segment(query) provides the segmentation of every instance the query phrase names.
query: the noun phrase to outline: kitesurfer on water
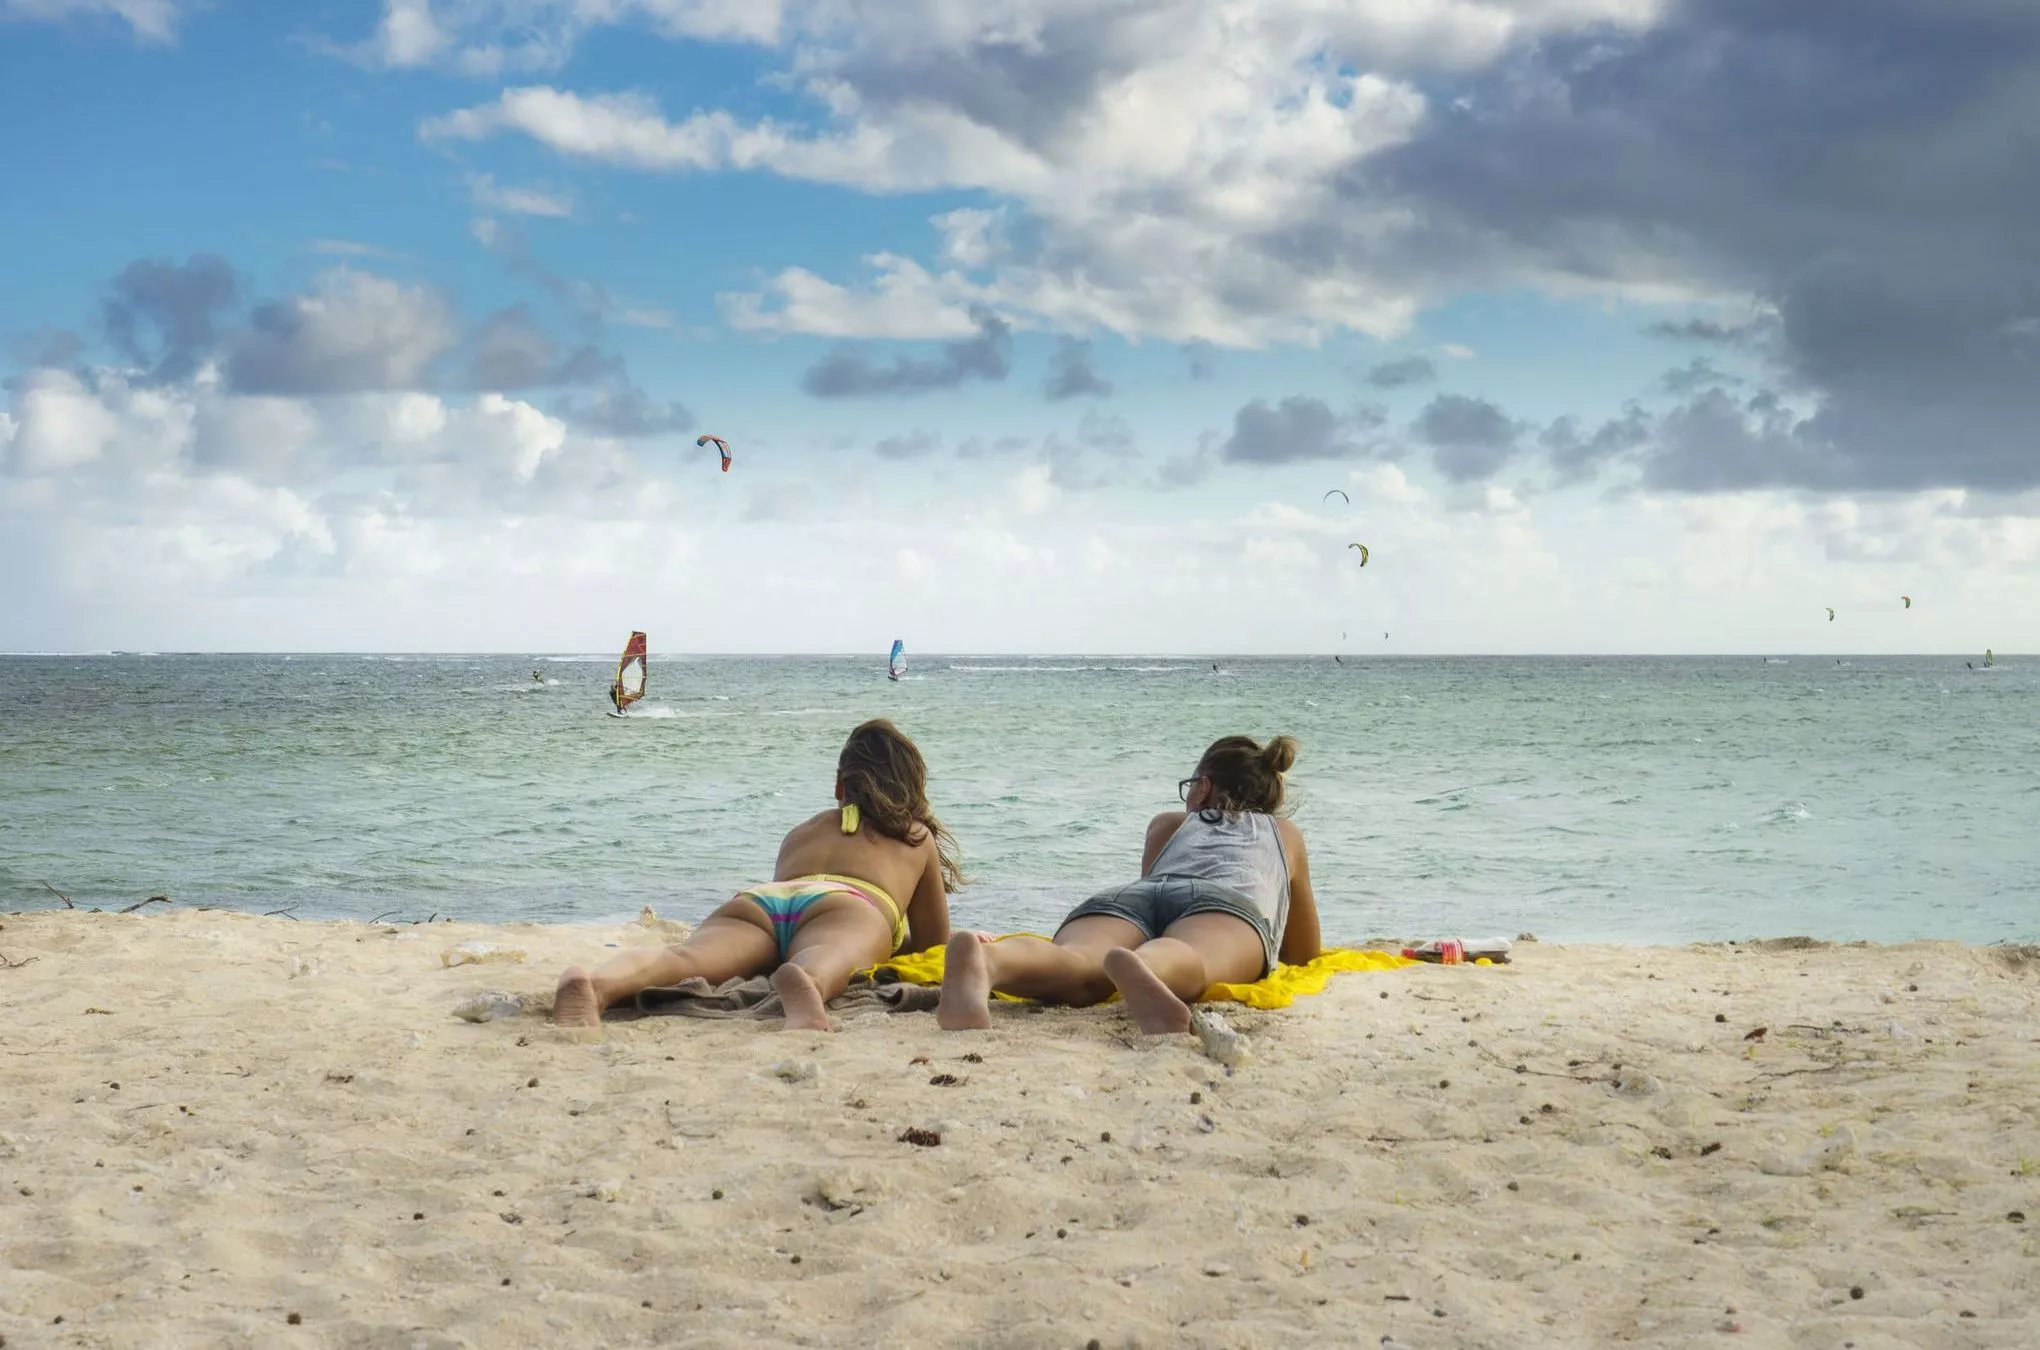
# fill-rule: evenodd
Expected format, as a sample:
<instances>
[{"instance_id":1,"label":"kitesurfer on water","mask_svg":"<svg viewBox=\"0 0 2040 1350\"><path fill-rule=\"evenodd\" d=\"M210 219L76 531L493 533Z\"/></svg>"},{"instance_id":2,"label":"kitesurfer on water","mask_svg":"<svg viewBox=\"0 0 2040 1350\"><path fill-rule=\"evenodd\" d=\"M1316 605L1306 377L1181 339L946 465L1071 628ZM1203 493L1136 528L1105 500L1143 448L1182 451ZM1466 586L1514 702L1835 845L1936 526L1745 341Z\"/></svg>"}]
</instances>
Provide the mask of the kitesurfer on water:
<instances>
[{"instance_id":1,"label":"kitesurfer on water","mask_svg":"<svg viewBox=\"0 0 2040 1350\"><path fill-rule=\"evenodd\" d=\"M949 939L938 1021L945 1030L989 1028L989 995L995 991L1046 1002L1085 1007L1119 992L1141 1030L1151 1035L1186 1031L1190 1004L1214 983L1246 983L1260 979L1278 962L1307 963L1320 953L1320 930L1302 832L1283 815L1284 775L1296 757L1296 741L1280 735L1264 746L1237 734L1215 741L1177 789L1186 809L1157 814L1147 827L1140 880L1095 894L1067 915L1052 941L1025 935L997 940L964 930Z\"/></svg>"},{"instance_id":2,"label":"kitesurfer on water","mask_svg":"<svg viewBox=\"0 0 2040 1350\"><path fill-rule=\"evenodd\" d=\"M749 886L712 912L684 942L661 950L621 953L593 971L570 966L559 977L552 1020L561 1025L595 1026L606 1009L647 989L699 976L711 985L769 972L790 1029L830 1030L825 1001L842 992L853 972L876 964L906 947L921 952L949 938L948 893L965 884L955 840L931 810L926 794L927 767L916 745L887 720L875 719L856 727L840 752L834 790L838 805L797 825L783 838L771 882Z\"/></svg>"}]
</instances>

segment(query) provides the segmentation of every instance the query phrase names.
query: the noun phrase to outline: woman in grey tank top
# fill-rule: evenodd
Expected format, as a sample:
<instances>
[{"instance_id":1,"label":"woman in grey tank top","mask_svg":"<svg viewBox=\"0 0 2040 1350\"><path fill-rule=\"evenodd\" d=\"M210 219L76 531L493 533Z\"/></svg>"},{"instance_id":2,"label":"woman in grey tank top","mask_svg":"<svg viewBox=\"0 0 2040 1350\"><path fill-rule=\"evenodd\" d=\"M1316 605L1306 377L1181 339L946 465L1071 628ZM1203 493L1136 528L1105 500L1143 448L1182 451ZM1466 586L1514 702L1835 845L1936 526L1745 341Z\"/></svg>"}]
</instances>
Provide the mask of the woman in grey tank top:
<instances>
[{"instance_id":1,"label":"woman in grey tank top","mask_svg":"<svg viewBox=\"0 0 2040 1350\"><path fill-rule=\"evenodd\" d=\"M1320 934L1302 832L1282 815L1284 775L1296 758L1296 741L1280 735L1263 747L1244 735L1214 741L1177 789L1186 809L1156 815L1147 828L1140 879L1099 893L1069 912L1052 942L1024 935L992 941L984 934L957 931L949 941L938 1021L947 1030L990 1027L989 996L994 992L1083 1007L1119 993L1143 1031L1153 1035L1189 1029L1189 1005L1213 984L1257 981L1279 961L1300 964L1319 955Z\"/></svg>"}]
</instances>

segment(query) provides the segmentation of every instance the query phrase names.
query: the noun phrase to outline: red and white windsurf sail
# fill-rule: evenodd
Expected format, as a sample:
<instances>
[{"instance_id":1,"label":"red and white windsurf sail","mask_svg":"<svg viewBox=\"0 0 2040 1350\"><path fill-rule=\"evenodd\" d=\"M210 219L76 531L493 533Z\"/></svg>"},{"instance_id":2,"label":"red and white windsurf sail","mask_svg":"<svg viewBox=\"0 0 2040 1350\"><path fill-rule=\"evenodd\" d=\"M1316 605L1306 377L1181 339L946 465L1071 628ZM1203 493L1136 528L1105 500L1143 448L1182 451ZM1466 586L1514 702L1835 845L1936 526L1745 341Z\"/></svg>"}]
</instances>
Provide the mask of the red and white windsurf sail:
<instances>
[{"instance_id":1,"label":"red and white windsurf sail","mask_svg":"<svg viewBox=\"0 0 2040 1350\"><path fill-rule=\"evenodd\" d=\"M612 701L619 712L626 710L630 705L645 696L648 678L646 633L634 630L630 635L620 658L611 692Z\"/></svg>"}]
</instances>

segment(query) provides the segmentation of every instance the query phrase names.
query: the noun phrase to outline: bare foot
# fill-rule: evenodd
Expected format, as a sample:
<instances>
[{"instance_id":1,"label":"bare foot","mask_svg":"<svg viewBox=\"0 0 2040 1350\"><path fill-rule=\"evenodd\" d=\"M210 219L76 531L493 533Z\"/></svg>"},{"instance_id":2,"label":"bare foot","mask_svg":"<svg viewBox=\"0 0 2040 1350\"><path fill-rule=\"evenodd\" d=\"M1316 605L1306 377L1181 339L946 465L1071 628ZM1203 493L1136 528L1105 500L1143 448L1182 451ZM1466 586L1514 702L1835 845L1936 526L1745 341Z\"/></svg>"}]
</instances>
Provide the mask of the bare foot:
<instances>
[{"instance_id":1,"label":"bare foot","mask_svg":"<svg viewBox=\"0 0 2040 1350\"><path fill-rule=\"evenodd\" d=\"M602 1008L590 975L579 966L570 966L561 974L557 986L552 1017L555 1025L573 1027L594 1027L600 1024Z\"/></svg>"},{"instance_id":2,"label":"bare foot","mask_svg":"<svg viewBox=\"0 0 2040 1350\"><path fill-rule=\"evenodd\" d=\"M939 1028L946 1030L982 1030L991 1028L989 1006L991 979L983 942L977 932L959 931L952 934L946 948L943 983L937 1012Z\"/></svg>"},{"instance_id":3,"label":"bare foot","mask_svg":"<svg viewBox=\"0 0 2040 1350\"><path fill-rule=\"evenodd\" d=\"M1119 992L1140 1030L1149 1035L1186 1033L1190 1028L1190 1010L1133 950L1120 948L1107 952L1102 960L1105 972Z\"/></svg>"},{"instance_id":4,"label":"bare foot","mask_svg":"<svg viewBox=\"0 0 2040 1350\"><path fill-rule=\"evenodd\" d=\"M798 965L787 963L777 967L771 978L771 983L781 999L786 1030L832 1030L821 993L811 976Z\"/></svg>"}]
</instances>

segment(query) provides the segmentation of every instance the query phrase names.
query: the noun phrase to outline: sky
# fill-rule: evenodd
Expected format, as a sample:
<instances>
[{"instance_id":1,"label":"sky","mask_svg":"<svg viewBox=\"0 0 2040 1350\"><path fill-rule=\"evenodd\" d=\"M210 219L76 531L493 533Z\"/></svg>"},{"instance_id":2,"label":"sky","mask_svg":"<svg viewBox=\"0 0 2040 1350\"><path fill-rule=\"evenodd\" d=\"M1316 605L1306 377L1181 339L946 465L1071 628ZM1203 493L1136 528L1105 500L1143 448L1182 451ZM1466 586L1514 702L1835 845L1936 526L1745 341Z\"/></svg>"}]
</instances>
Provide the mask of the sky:
<instances>
[{"instance_id":1,"label":"sky","mask_svg":"<svg viewBox=\"0 0 2040 1350\"><path fill-rule=\"evenodd\" d=\"M669 652L929 652L1431 653L2010 652L2040 645L2040 7L2027 0L388 0L384 0L0 0L0 414L0 650L609 651L633 628Z\"/></svg>"}]
</instances>

